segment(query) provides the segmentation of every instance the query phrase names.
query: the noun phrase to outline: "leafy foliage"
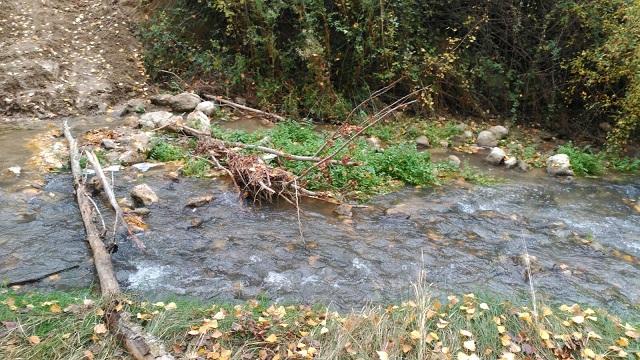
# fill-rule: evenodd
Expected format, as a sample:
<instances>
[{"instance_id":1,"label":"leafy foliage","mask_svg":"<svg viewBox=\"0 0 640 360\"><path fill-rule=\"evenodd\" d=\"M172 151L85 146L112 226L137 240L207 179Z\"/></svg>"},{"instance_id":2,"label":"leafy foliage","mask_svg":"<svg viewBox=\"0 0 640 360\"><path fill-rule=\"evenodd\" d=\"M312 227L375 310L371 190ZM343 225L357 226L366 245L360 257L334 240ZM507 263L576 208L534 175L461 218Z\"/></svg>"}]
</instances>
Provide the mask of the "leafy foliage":
<instances>
[{"instance_id":1,"label":"leafy foliage","mask_svg":"<svg viewBox=\"0 0 640 360\"><path fill-rule=\"evenodd\" d=\"M594 154L588 149L581 149L576 147L570 143L563 145L558 149L558 153L565 154L569 156L572 168L575 174L579 176L592 175L600 175L604 173L605 165L602 156Z\"/></svg>"},{"instance_id":2,"label":"leafy foliage","mask_svg":"<svg viewBox=\"0 0 640 360\"><path fill-rule=\"evenodd\" d=\"M172 161L181 160L185 157L185 152L179 147L162 140L155 140L149 152L149 158L155 160L164 162L168 161Z\"/></svg>"}]
</instances>

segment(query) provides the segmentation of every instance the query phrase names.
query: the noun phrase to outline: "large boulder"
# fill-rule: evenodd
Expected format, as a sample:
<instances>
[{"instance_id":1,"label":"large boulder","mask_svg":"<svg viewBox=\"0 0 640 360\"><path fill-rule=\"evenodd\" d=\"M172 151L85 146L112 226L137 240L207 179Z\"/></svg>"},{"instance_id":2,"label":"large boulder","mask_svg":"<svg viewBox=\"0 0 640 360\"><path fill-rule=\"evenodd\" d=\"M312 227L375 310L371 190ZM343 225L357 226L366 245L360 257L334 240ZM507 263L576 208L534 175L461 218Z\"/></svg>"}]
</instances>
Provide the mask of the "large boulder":
<instances>
[{"instance_id":1,"label":"large boulder","mask_svg":"<svg viewBox=\"0 0 640 360\"><path fill-rule=\"evenodd\" d=\"M198 130L205 131L209 132L210 128L210 121L206 114L197 110L192 112L188 115L186 120L188 126Z\"/></svg>"},{"instance_id":2,"label":"large boulder","mask_svg":"<svg viewBox=\"0 0 640 360\"><path fill-rule=\"evenodd\" d=\"M155 192L146 184L141 184L134 187L131 192L131 197L136 201L144 205L144 206L148 206L159 201L159 199Z\"/></svg>"},{"instance_id":3,"label":"large boulder","mask_svg":"<svg viewBox=\"0 0 640 360\"><path fill-rule=\"evenodd\" d=\"M488 162L493 165L500 165L504 160L506 156L506 154L502 149L498 147L493 147L490 152L485 159Z\"/></svg>"},{"instance_id":4,"label":"large boulder","mask_svg":"<svg viewBox=\"0 0 640 360\"><path fill-rule=\"evenodd\" d=\"M155 95L150 97L150 100L152 104L160 106L169 106L173 97L173 95L169 94L158 94L160 95Z\"/></svg>"},{"instance_id":5,"label":"large boulder","mask_svg":"<svg viewBox=\"0 0 640 360\"><path fill-rule=\"evenodd\" d=\"M547 164L547 174L554 176L572 176L574 175L573 171L571 167L570 160L569 156L565 154L555 154L547 159L546 166Z\"/></svg>"},{"instance_id":6,"label":"large boulder","mask_svg":"<svg viewBox=\"0 0 640 360\"><path fill-rule=\"evenodd\" d=\"M146 113L141 116L139 120L139 124L144 128L149 128L153 129L167 125L169 123L169 119L174 115L172 113L165 111L157 111L153 112Z\"/></svg>"},{"instance_id":7,"label":"large boulder","mask_svg":"<svg viewBox=\"0 0 640 360\"><path fill-rule=\"evenodd\" d=\"M201 101L200 97L194 94L185 92L174 96L170 98L169 106L173 111L180 112L189 112L194 110Z\"/></svg>"},{"instance_id":8,"label":"large boulder","mask_svg":"<svg viewBox=\"0 0 640 360\"><path fill-rule=\"evenodd\" d=\"M461 163L461 162L460 158L455 155L449 155L447 159L451 164L458 168L460 167Z\"/></svg>"},{"instance_id":9,"label":"large boulder","mask_svg":"<svg viewBox=\"0 0 640 360\"><path fill-rule=\"evenodd\" d=\"M196 111L200 111L205 114L205 115L210 116L217 110L217 106L214 102L210 101L205 101L198 104L195 109Z\"/></svg>"},{"instance_id":10,"label":"large boulder","mask_svg":"<svg viewBox=\"0 0 640 360\"><path fill-rule=\"evenodd\" d=\"M509 132L507 128L503 126L499 125L498 126L494 126L488 129L488 131L492 132L498 140L505 138L508 134Z\"/></svg>"},{"instance_id":11,"label":"large boulder","mask_svg":"<svg viewBox=\"0 0 640 360\"><path fill-rule=\"evenodd\" d=\"M497 138L493 132L485 130L486 131L481 131L478 135L477 140L477 144L482 147L493 147L497 146L498 142Z\"/></svg>"}]
</instances>

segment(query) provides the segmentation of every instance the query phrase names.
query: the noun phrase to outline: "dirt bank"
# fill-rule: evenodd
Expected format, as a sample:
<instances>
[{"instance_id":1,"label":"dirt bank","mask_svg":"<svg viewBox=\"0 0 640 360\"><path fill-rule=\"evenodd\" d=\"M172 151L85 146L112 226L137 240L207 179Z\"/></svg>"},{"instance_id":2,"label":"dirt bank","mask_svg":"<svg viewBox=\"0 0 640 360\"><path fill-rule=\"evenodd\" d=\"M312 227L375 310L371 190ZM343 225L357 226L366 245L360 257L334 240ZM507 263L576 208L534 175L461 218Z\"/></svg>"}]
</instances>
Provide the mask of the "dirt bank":
<instances>
[{"instance_id":1,"label":"dirt bank","mask_svg":"<svg viewBox=\"0 0 640 360\"><path fill-rule=\"evenodd\" d=\"M111 105L123 99L137 96L145 91L146 78L142 62L141 47L132 33L129 19L136 9L116 1L74 0L2 0L0 16L0 104L0 115L8 116L17 115L47 118L59 115L68 116L108 110Z\"/></svg>"}]
</instances>

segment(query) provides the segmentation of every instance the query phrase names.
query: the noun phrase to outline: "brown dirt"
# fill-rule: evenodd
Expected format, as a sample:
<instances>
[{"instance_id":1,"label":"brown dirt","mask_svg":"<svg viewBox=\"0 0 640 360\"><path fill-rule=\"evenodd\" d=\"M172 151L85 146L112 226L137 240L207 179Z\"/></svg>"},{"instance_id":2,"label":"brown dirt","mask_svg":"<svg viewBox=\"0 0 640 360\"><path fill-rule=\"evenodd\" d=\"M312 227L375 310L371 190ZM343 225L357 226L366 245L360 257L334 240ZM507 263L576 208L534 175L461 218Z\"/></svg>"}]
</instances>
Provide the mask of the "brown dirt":
<instances>
[{"instance_id":1,"label":"brown dirt","mask_svg":"<svg viewBox=\"0 0 640 360\"><path fill-rule=\"evenodd\" d=\"M135 9L117 1L97 0L0 0L0 86L0 115L34 116L41 118L76 115L102 111L123 99L144 95L146 79L142 62L141 46L133 34L130 19Z\"/></svg>"}]
</instances>

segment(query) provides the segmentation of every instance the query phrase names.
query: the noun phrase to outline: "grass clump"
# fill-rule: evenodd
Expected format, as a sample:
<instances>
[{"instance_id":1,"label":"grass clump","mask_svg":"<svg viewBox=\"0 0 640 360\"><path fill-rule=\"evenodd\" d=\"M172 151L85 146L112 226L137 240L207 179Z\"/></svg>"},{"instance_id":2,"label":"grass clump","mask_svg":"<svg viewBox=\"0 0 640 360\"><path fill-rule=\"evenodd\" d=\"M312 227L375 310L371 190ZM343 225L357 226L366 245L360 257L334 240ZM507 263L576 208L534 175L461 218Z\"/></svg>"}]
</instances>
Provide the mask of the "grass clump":
<instances>
[{"instance_id":1,"label":"grass clump","mask_svg":"<svg viewBox=\"0 0 640 360\"><path fill-rule=\"evenodd\" d=\"M155 160L163 162L174 161L180 160L184 159L186 155L184 150L180 147L167 142L162 140L155 140L149 152L149 158Z\"/></svg>"},{"instance_id":2,"label":"grass clump","mask_svg":"<svg viewBox=\"0 0 640 360\"><path fill-rule=\"evenodd\" d=\"M206 177L210 170L212 166L207 161L203 159L193 158L189 158L186 162L184 166L181 171L184 176L193 177L199 178Z\"/></svg>"},{"instance_id":3,"label":"grass clump","mask_svg":"<svg viewBox=\"0 0 640 360\"><path fill-rule=\"evenodd\" d=\"M569 142L566 144L559 147L558 153L569 156L572 168L575 174L579 176L596 175L602 175L605 170L605 165L602 156L595 154L591 151L585 148L581 149Z\"/></svg>"},{"instance_id":4,"label":"grass clump","mask_svg":"<svg viewBox=\"0 0 640 360\"><path fill-rule=\"evenodd\" d=\"M438 299L431 297L428 287L416 285L416 294L406 302L385 306L371 306L359 311L343 313L332 312L321 306L283 305L259 299L236 305L209 303L187 299L175 299L162 302L152 302L132 297L123 302L123 310L138 315L133 319L164 342L166 347L178 358L261 359L411 359L466 358L498 359L527 357L547 359L630 358L640 353L640 339L638 318L621 319L606 312L576 305L547 306L539 303L537 317L526 303L492 296L469 294ZM123 358L120 342L110 333L95 333L95 326L103 323L101 312L102 301L87 293L19 294L5 290L0 296L0 312L6 329L7 323L17 325L0 333L0 357L10 359L18 358L39 359L83 359L89 351L95 359Z\"/></svg>"}]
</instances>

